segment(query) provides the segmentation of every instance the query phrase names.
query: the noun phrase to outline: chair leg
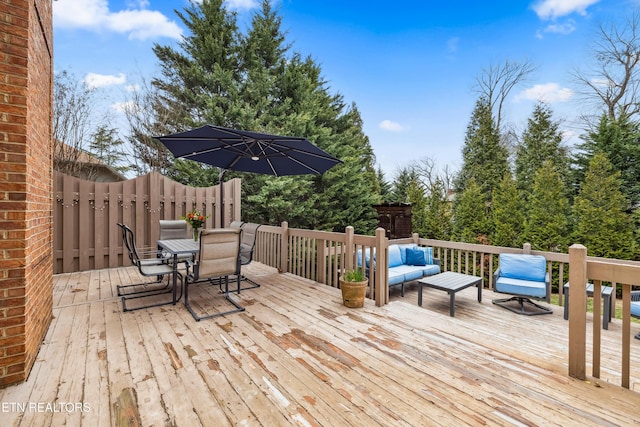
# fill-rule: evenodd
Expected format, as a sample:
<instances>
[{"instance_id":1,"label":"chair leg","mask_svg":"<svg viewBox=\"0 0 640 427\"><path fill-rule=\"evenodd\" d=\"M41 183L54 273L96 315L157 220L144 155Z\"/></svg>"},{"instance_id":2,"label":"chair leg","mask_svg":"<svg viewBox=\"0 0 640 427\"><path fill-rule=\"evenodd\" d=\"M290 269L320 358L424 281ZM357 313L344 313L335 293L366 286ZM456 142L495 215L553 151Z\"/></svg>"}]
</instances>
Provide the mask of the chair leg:
<instances>
[{"instance_id":1,"label":"chair leg","mask_svg":"<svg viewBox=\"0 0 640 427\"><path fill-rule=\"evenodd\" d=\"M225 315L243 311L246 309L237 303L237 302L230 298L229 291L229 283L228 276L225 276L225 299L231 303L235 308L231 310L226 311L203 316L198 315L195 311L191 306L189 302L188 296L189 280L187 279L185 283L184 292L185 301L184 302L186 307L196 321ZM238 293L240 286L240 281L238 276ZM213 285L213 280L208 281Z\"/></svg>"},{"instance_id":2,"label":"chair leg","mask_svg":"<svg viewBox=\"0 0 640 427\"><path fill-rule=\"evenodd\" d=\"M553 311L549 308L533 302L530 298L513 296L509 298L492 300L492 303L513 312L517 314L525 315L529 316L534 315L551 314ZM525 307L525 303L533 306L539 310L536 311L527 311ZM507 304L508 302L518 301L518 307L514 307Z\"/></svg>"},{"instance_id":3,"label":"chair leg","mask_svg":"<svg viewBox=\"0 0 640 427\"><path fill-rule=\"evenodd\" d=\"M169 284L172 278L168 275L168 282L165 287L157 290L149 290L145 292L140 291L133 293L122 295L121 299L124 312L161 306L176 303L173 299L156 303L139 306L133 308L127 307L126 302L130 300L138 299L160 295L172 292L172 288ZM183 279L181 274L178 274L178 278L180 282L180 296L175 300L178 300L182 297Z\"/></svg>"},{"instance_id":4,"label":"chair leg","mask_svg":"<svg viewBox=\"0 0 640 427\"><path fill-rule=\"evenodd\" d=\"M145 294L143 293L162 291L170 292L171 288L169 282L164 286L152 289L145 289L151 286L161 284L163 276L158 276L156 281L125 285L117 285L117 295L122 297L123 296L139 294ZM136 290L127 292L128 289L134 288L138 288L140 287L144 288L141 290Z\"/></svg>"},{"instance_id":5,"label":"chair leg","mask_svg":"<svg viewBox=\"0 0 640 427\"><path fill-rule=\"evenodd\" d=\"M634 336L634 338L640 340L640 332Z\"/></svg>"}]
</instances>

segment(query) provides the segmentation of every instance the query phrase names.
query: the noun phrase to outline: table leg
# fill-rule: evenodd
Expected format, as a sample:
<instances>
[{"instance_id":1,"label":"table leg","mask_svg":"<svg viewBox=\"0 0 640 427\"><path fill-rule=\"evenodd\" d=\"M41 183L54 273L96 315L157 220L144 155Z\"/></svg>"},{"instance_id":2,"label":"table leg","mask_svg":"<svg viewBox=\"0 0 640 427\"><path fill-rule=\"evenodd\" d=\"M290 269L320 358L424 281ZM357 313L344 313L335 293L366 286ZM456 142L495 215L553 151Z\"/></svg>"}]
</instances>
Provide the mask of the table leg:
<instances>
[{"instance_id":1,"label":"table leg","mask_svg":"<svg viewBox=\"0 0 640 427\"><path fill-rule=\"evenodd\" d=\"M455 313L455 292L450 292L450 316L453 317L454 317Z\"/></svg>"},{"instance_id":2,"label":"table leg","mask_svg":"<svg viewBox=\"0 0 640 427\"><path fill-rule=\"evenodd\" d=\"M482 302L482 292L483 288L482 284L482 280L480 280L477 285L478 289L478 302Z\"/></svg>"},{"instance_id":3,"label":"table leg","mask_svg":"<svg viewBox=\"0 0 640 427\"><path fill-rule=\"evenodd\" d=\"M420 282L418 282L419 287L418 292L418 305L421 306L422 306L422 290L423 284Z\"/></svg>"},{"instance_id":4,"label":"table leg","mask_svg":"<svg viewBox=\"0 0 640 427\"><path fill-rule=\"evenodd\" d=\"M178 255L174 253L173 258L173 291L172 289L173 295L173 304L174 306L177 302L176 298L177 294L176 290L177 286L177 278L178 270L177 272L178 259Z\"/></svg>"},{"instance_id":5,"label":"table leg","mask_svg":"<svg viewBox=\"0 0 640 427\"><path fill-rule=\"evenodd\" d=\"M603 300L604 311L603 316L603 329L607 330L608 328L608 323L611 317L611 306L610 295L604 295Z\"/></svg>"}]
</instances>

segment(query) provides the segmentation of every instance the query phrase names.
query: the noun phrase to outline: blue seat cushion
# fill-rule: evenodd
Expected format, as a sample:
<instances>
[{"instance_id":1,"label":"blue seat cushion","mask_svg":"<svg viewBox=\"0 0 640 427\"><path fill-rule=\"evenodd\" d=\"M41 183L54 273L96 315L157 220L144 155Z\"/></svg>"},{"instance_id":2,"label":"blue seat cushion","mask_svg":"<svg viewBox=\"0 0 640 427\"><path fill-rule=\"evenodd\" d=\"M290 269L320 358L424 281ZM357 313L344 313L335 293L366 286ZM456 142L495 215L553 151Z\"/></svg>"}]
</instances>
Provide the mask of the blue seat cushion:
<instances>
[{"instance_id":1,"label":"blue seat cushion","mask_svg":"<svg viewBox=\"0 0 640 427\"><path fill-rule=\"evenodd\" d=\"M401 283L419 279L419 278L423 277L423 267L419 266L399 265L388 270L389 276L388 282L389 286L395 285Z\"/></svg>"},{"instance_id":2,"label":"blue seat cushion","mask_svg":"<svg viewBox=\"0 0 640 427\"><path fill-rule=\"evenodd\" d=\"M496 280L495 287L495 291L497 292L543 299L546 298L546 284L543 277L543 281L523 280L501 276Z\"/></svg>"},{"instance_id":3,"label":"blue seat cushion","mask_svg":"<svg viewBox=\"0 0 640 427\"><path fill-rule=\"evenodd\" d=\"M440 274L441 270L439 265L428 264L422 268L423 274L425 276L430 276L436 274Z\"/></svg>"},{"instance_id":4,"label":"blue seat cushion","mask_svg":"<svg viewBox=\"0 0 640 427\"><path fill-rule=\"evenodd\" d=\"M630 307L630 314L635 317L640 318L640 302L632 301Z\"/></svg>"},{"instance_id":5,"label":"blue seat cushion","mask_svg":"<svg viewBox=\"0 0 640 427\"><path fill-rule=\"evenodd\" d=\"M513 254L500 254L499 259L499 274L501 277L531 281L545 282L546 273L546 260L543 256L537 255Z\"/></svg>"}]
</instances>

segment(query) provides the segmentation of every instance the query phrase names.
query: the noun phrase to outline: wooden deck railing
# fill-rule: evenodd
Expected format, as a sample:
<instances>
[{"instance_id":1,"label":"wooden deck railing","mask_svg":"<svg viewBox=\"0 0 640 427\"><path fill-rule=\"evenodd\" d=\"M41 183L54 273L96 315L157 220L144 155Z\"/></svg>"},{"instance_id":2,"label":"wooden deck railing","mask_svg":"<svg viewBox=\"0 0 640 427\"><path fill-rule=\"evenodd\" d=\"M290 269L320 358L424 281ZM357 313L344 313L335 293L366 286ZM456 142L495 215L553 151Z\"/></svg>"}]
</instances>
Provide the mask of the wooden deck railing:
<instances>
[{"instance_id":1,"label":"wooden deck railing","mask_svg":"<svg viewBox=\"0 0 640 427\"><path fill-rule=\"evenodd\" d=\"M570 264L569 281L571 289L578 289L578 292L571 291L569 301L569 363L568 370L570 376L580 379L586 379L586 338L587 334L586 319L586 283L591 282L594 286L594 302L593 316L596 320L601 317L601 286L604 281L622 289L622 336L620 353L621 357L621 385L629 389L631 328L630 306L632 286L640 285L640 263L636 262L592 257L587 257L587 248L581 245L573 245L569 250ZM599 323L594 320L593 325L592 373L593 377L599 378L601 366L601 331Z\"/></svg>"}]
</instances>

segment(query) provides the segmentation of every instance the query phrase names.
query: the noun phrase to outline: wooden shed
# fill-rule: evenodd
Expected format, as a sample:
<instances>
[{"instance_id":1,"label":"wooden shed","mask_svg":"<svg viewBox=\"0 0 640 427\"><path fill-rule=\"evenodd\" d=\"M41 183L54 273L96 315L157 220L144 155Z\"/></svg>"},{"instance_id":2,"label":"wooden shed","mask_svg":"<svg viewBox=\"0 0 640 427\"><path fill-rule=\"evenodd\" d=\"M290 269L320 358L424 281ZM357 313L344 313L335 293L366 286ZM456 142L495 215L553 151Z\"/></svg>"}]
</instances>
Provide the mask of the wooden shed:
<instances>
[{"instance_id":1,"label":"wooden shed","mask_svg":"<svg viewBox=\"0 0 640 427\"><path fill-rule=\"evenodd\" d=\"M412 233L412 206L408 203L385 203L378 205L373 205L377 212L378 220L378 227L385 228L387 237L391 239L411 237Z\"/></svg>"}]
</instances>

